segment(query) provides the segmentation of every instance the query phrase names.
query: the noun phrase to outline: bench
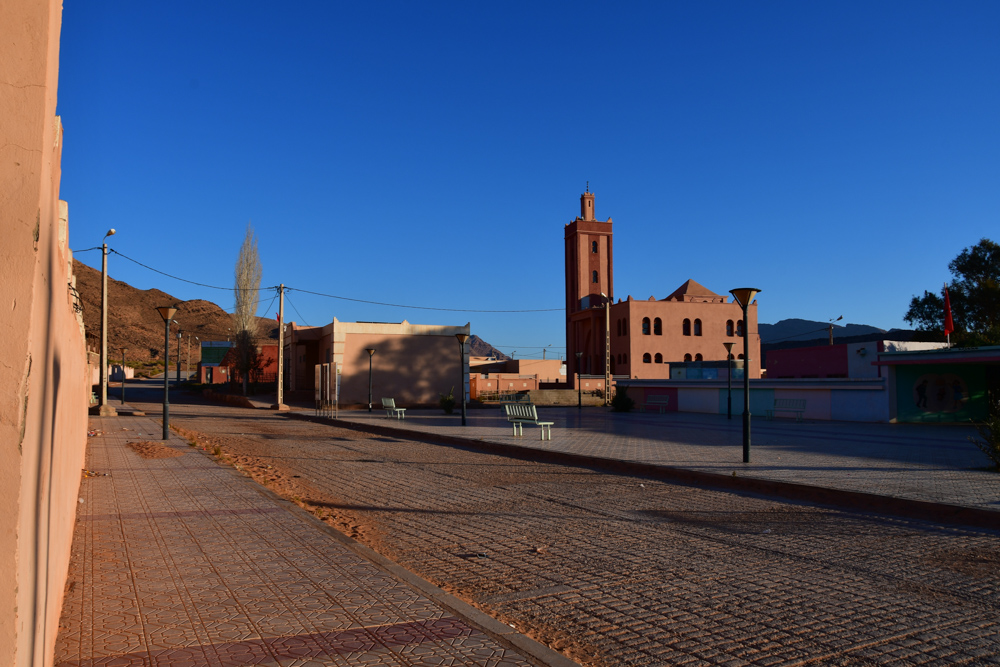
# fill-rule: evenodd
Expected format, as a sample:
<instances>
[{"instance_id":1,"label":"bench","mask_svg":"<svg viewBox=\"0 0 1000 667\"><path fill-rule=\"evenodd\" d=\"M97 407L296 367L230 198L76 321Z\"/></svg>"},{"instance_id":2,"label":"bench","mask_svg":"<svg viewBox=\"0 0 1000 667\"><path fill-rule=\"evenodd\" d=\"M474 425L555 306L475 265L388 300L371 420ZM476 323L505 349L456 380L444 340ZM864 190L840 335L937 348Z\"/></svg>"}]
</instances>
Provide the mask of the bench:
<instances>
[{"instance_id":1,"label":"bench","mask_svg":"<svg viewBox=\"0 0 1000 667\"><path fill-rule=\"evenodd\" d=\"M535 404L511 403L504 405L504 409L507 420L513 425L513 436L523 435L523 423L532 423L538 425L541 430L541 440L551 440L551 428L554 422L539 421Z\"/></svg>"},{"instance_id":2,"label":"bench","mask_svg":"<svg viewBox=\"0 0 1000 667\"><path fill-rule=\"evenodd\" d=\"M801 421L806 408L806 399L774 399L772 408L766 410L766 418L771 421L775 412L792 412L796 414L796 420Z\"/></svg>"},{"instance_id":3,"label":"bench","mask_svg":"<svg viewBox=\"0 0 1000 667\"><path fill-rule=\"evenodd\" d=\"M645 403L639 406L639 411L642 412L648 409L656 409L660 414L664 413L669 405L670 399L670 395L653 395L648 397L647 396Z\"/></svg>"},{"instance_id":4,"label":"bench","mask_svg":"<svg viewBox=\"0 0 1000 667\"><path fill-rule=\"evenodd\" d=\"M399 419L405 419L405 412L406 408L402 408L396 407L393 398L382 398L382 407L386 410L387 418L391 417L395 417Z\"/></svg>"}]
</instances>

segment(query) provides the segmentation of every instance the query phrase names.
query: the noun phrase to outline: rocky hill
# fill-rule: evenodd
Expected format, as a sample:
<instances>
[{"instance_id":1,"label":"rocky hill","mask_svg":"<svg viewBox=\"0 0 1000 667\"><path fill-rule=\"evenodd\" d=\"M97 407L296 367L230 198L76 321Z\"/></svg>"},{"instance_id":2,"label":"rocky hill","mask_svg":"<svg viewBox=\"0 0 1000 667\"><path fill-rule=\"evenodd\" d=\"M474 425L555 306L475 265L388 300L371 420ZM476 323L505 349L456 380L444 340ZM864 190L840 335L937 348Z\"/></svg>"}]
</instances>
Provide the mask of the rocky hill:
<instances>
[{"instance_id":1,"label":"rocky hill","mask_svg":"<svg viewBox=\"0 0 1000 667\"><path fill-rule=\"evenodd\" d=\"M200 360L200 347L194 337L202 341L225 341L229 335L231 316L214 303L204 300L182 301L160 290L139 290L126 283L108 277L108 335L109 355L113 360L121 358L121 348L127 348L126 358L129 362L142 363L162 360L164 337L164 323L156 308L167 305L177 307L176 324L171 325L171 358L175 360L178 326L183 334L182 360L186 361L189 333L191 342L191 365ZM99 271L74 259L73 269L77 279L77 289L83 308L83 315L89 349L99 350L101 307L101 275ZM277 339L277 320L258 317L262 337Z\"/></svg>"}]
</instances>

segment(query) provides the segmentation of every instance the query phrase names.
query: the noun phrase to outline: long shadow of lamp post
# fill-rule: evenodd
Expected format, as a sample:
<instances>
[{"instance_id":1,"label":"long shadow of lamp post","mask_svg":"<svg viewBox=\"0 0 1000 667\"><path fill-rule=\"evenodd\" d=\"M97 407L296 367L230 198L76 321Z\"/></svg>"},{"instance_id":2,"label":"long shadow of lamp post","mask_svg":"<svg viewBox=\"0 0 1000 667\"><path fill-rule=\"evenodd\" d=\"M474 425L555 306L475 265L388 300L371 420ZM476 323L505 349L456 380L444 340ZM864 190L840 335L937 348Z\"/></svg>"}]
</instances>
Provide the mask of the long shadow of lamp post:
<instances>
[{"instance_id":1,"label":"long shadow of lamp post","mask_svg":"<svg viewBox=\"0 0 1000 667\"><path fill-rule=\"evenodd\" d=\"M741 306L743 314L744 364L744 401L743 424L743 463L750 463L750 426L751 422L750 403L749 370L750 366L749 343L750 332L748 326L748 308L760 290L756 288L737 288L730 291L737 303Z\"/></svg>"},{"instance_id":2,"label":"long shadow of lamp post","mask_svg":"<svg viewBox=\"0 0 1000 667\"><path fill-rule=\"evenodd\" d=\"M460 346L460 378L461 382L460 386L461 392L461 424L466 427L467 421L465 387L465 345L470 336L464 333L455 334Z\"/></svg>"},{"instance_id":3,"label":"long shadow of lamp post","mask_svg":"<svg viewBox=\"0 0 1000 667\"><path fill-rule=\"evenodd\" d=\"M178 343L177 350L177 379L178 385L181 381L181 346L183 333L182 330L178 329L177 334Z\"/></svg>"},{"instance_id":4,"label":"long shadow of lamp post","mask_svg":"<svg viewBox=\"0 0 1000 667\"><path fill-rule=\"evenodd\" d=\"M724 342L723 344L727 351L728 374L727 383L727 419L732 419L732 402L731 397L733 364L732 361L733 357L731 353L734 343L732 342Z\"/></svg>"},{"instance_id":5,"label":"long shadow of lamp post","mask_svg":"<svg viewBox=\"0 0 1000 667\"><path fill-rule=\"evenodd\" d=\"M372 358L376 351L376 348L366 348L365 352L366 351L369 355L369 393L368 410L370 414L372 411Z\"/></svg>"},{"instance_id":6,"label":"long shadow of lamp post","mask_svg":"<svg viewBox=\"0 0 1000 667\"><path fill-rule=\"evenodd\" d=\"M170 307L157 307L156 309L164 320L165 328L164 363L164 374L163 415L162 424L163 422L162 439L165 441L169 439L169 357L170 323L173 317L176 312L176 308Z\"/></svg>"}]
</instances>

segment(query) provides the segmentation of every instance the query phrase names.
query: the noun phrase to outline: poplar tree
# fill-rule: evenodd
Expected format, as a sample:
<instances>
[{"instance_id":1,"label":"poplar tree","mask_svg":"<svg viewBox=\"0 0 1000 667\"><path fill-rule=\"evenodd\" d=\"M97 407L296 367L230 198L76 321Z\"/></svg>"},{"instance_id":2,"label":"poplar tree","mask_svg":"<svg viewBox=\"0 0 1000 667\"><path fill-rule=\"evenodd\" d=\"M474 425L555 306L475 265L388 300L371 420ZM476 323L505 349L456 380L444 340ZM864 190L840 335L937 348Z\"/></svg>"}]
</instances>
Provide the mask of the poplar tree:
<instances>
[{"instance_id":1,"label":"poplar tree","mask_svg":"<svg viewBox=\"0 0 1000 667\"><path fill-rule=\"evenodd\" d=\"M244 240L240 249L235 269L235 284L234 288L235 304L232 317L235 349L238 367L242 380L243 396L248 394L248 383L250 372L257 366L257 341L259 337L257 311L259 304L260 287L262 276L262 269L257 247L257 243L252 226L248 223Z\"/></svg>"}]
</instances>

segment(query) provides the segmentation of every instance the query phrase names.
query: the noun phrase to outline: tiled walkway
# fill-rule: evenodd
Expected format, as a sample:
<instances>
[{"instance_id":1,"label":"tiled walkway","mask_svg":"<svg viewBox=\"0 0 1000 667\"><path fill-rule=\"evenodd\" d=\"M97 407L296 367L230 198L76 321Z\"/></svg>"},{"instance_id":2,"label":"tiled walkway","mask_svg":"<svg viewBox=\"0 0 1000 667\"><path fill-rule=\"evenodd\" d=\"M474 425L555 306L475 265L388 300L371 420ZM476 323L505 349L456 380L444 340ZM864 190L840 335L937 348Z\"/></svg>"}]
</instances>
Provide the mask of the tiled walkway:
<instances>
[{"instance_id":1,"label":"tiled walkway","mask_svg":"<svg viewBox=\"0 0 1000 667\"><path fill-rule=\"evenodd\" d=\"M554 422L551 441L541 441L538 428L526 425L523 437L515 437L499 409L477 409L468 411L467 427L461 426L459 415L445 416L438 411L408 410L405 420L387 419L384 411L340 411L340 420L377 425L612 460L633 462L729 476L734 474L758 479L1000 512L1000 474L986 470L989 460L967 439L975 430L966 427L904 424L865 424L834 422L753 419L752 426L751 464L742 464L742 418L736 413L730 421L723 416L685 413L614 413L599 409L538 408L540 419Z\"/></svg>"},{"instance_id":2,"label":"tiled walkway","mask_svg":"<svg viewBox=\"0 0 1000 667\"><path fill-rule=\"evenodd\" d=\"M55 664L60 666L107 665L190 666L199 665L504 665L560 664L560 656L546 654L545 649L422 582L393 575L361 547L338 539L232 470L222 467L175 436L167 445L180 456L142 459L125 442L145 439L158 443L159 424L146 417L93 418L96 436L89 438L87 468L97 475L84 477ZM511 645L524 646L534 661L511 649Z\"/></svg>"}]
</instances>

